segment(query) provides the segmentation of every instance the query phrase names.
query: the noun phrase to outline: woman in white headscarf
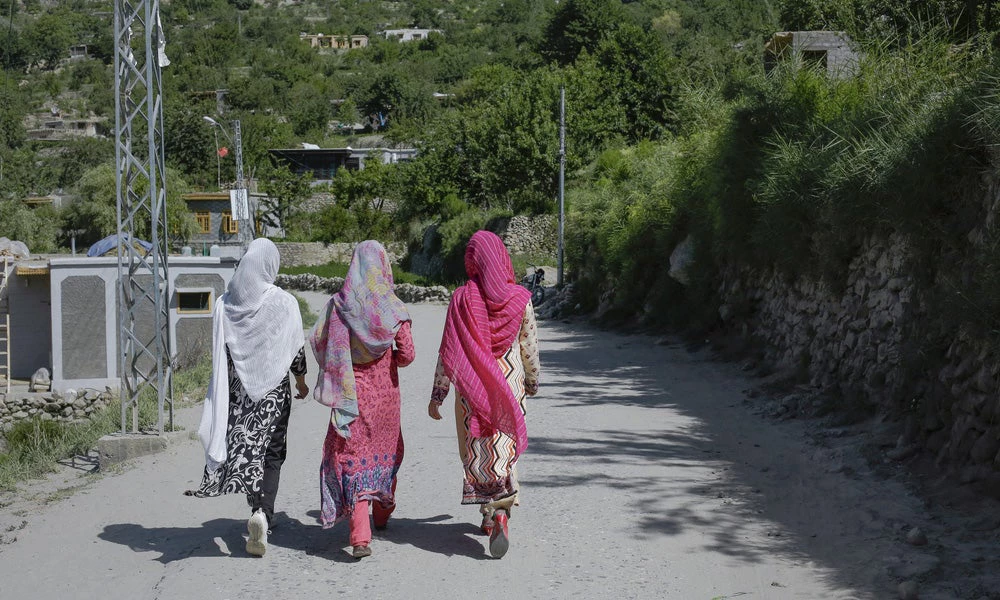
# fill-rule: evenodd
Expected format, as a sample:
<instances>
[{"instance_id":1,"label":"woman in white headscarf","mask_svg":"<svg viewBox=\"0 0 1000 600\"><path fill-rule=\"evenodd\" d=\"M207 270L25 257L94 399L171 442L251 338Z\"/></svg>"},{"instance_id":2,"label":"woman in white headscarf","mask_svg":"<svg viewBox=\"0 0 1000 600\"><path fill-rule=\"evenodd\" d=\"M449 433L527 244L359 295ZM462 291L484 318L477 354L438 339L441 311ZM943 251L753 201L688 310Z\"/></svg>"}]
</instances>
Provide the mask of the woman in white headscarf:
<instances>
[{"instance_id":1,"label":"woman in white headscarf","mask_svg":"<svg viewBox=\"0 0 1000 600\"><path fill-rule=\"evenodd\" d=\"M238 266L225 294L219 298L213 313L213 370L198 432L206 451L206 465L200 489L186 494L202 497L233 493L245 493L251 509L247 553L260 556L265 554L268 530L272 521L281 467L286 455L286 437L291 401L289 369L296 378L296 399L304 398L308 394L303 328L298 303L294 297L273 285L279 266L280 257L276 246L268 239L253 240Z\"/></svg>"}]
</instances>

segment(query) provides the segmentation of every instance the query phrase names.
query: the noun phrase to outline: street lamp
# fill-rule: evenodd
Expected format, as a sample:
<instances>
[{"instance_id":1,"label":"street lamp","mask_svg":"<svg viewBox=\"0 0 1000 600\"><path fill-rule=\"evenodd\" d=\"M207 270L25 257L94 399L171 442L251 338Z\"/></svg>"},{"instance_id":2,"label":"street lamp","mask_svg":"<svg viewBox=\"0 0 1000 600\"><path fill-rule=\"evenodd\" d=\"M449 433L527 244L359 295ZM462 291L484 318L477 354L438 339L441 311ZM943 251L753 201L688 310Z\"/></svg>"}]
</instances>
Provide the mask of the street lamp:
<instances>
[{"instance_id":1,"label":"street lamp","mask_svg":"<svg viewBox=\"0 0 1000 600\"><path fill-rule=\"evenodd\" d=\"M239 227L238 234L244 251L254 236L254 228L248 202L248 194L244 179L242 155L242 143L241 124L238 119L232 121L233 135L229 134L224 126L213 118L206 115L202 119L214 128L216 137L218 182L221 191L221 156L219 156L218 134L220 130L226 138L234 146L236 166L236 176L235 189L230 191L231 213L234 220L244 222Z\"/></svg>"},{"instance_id":2,"label":"street lamp","mask_svg":"<svg viewBox=\"0 0 1000 600\"><path fill-rule=\"evenodd\" d=\"M221 158L218 137L218 131L221 127L221 125L209 116L203 116L203 120L213 127L213 133L215 138L215 142L217 162L217 186L221 191Z\"/></svg>"}]
</instances>

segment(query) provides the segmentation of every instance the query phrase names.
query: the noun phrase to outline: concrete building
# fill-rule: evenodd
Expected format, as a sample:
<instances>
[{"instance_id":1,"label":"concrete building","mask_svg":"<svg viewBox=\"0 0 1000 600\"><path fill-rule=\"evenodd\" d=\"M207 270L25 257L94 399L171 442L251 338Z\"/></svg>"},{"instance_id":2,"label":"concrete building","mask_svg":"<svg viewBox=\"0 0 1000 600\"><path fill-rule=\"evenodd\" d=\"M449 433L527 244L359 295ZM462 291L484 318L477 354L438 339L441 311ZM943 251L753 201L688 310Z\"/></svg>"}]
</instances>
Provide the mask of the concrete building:
<instances>
[{"instance_id":1,"label":"concrete building","mask_svg":"<svg viewBox=\"0 0 1000 600\"><path fill-rule=\"evenodd\" d=\"M813 66L823 69L830 75L836 77L850 77L857 73L859 62L859 54L852 49L852 41L844 32L822 31L793 31L775 33L765 45L764 53L765 69L769 72L782 61L789 60L799 61L806 66Z\"/></svg>"},{"instance_id":2,"label":"concrete building","mask_svg":"<svg viewBox=\"0 0 1000 600\"><path fill-rule=\"evenodd\" d=\"M442 30L434 29L426 29L405 28L401 29L387 29L379 33L387 39L402 42L417 41L425 39L432 33L444 34Z\"/></svg>"},{"instance_id":3,"label":"concrete building","mask_svg":"<svg viewBox=\"0 0 1000 600\"><path fill-rule=\"evenodd\" d=\"M311 173L315 183L326 183L332 181L338 170L344 168L355 170L363 169L366 161L378 160L385 164L394 164L411 160L416 156L417 150L413 148L323 148L309 147L311 148L273 149L268 150L273 162L286 165L296 174Z\"/></svg>"},{"instance_id":4,"label":"concrete building","mask_svg":"<svg viewBox=\"0 0 1000 600\"><path fill-rule=\"evenodd\" d=\"M312 48L322 48L338 50L346 50L364 48L368 46L369 38L365 35L329 35L321 33L311 34L302 32L300 35L300 40L307 41Z\"/></svg>"},{"instance_id":5,"label":"concrete building","mask_svg":"<svg viewBox=\"0 0 1000 600\"><path fill-rule=\"evenodd\" d=\"M26 119L26 134L29 139L36 140L42 140L63 141L86 137L97 137L102 138L107 137L109 131L107 121L101 118L90 118L68 119L58 117Z\"/></svg>"},{"instance_id":6,"label":"concrete building","mask_svg":"<svg viewBox=\"0 0 1000 600\"><path fill-rule=\"evenodd\" d=\"M10 320L11 375L13 380L28 380L37 369L45 367L51 371L53 390L119 387L119 370L117 307L117 258L66 257L19 260L14 265L7 292ZM192 364L211 349L212 309L217 298L224 292L235 269L235 260L215 257L184 257L170 256L169 261L169 339L176 364ZM150 340L153 332L152 304L147 309Z\"/></svg>"}]
</instances>

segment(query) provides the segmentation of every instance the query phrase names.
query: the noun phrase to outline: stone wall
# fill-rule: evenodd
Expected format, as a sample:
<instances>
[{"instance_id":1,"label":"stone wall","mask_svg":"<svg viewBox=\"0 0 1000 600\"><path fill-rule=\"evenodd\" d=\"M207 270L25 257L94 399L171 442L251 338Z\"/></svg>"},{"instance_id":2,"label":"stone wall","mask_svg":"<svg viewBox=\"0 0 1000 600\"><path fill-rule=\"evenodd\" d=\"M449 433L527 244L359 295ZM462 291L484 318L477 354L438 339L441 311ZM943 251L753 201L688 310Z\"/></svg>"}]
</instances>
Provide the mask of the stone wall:
<instances>
[{"instance_id":1,"label":"stone wall","mask_svg":"<svg viewBox=\"0 0 1000 600\"><path fill-rule=\"evenodd\" d=\"M74 422L87 419L95 412L107 406L117 395L110 390L99 391L91 389L76 391L68 390L64 393L55 392L45 393L12 393L8 395L0 394L0 431L9 431L16 422L37 417L43 420Z\"/></svg>"},{"instance_id":2,"label":"stone wall","mask_svg":"<svg viewBox=\"0 0 1000 600\"><path fill-rule=\"evenodd\" d=\"M356 243L340 243L326 244L319 242L276 242L281 258L282 267L299 266L313 266L326 264L332 262L349 263ZM405 245L397 243L384 244L392 264L397 264L405 252Z\"/></svg>"},{"instance_id":3,"label":"stone wall","mask_svg":"<svg viewBox=\"0 0 1000 600\"><path fill-rule=\"evenodd\" d=\"M930 290L921 288L912 275L911 254L903 238L895 235L867 240L849 267L846 285L841 290L807 277L789 280L773 272L729 269L719 290L722 304L718 313L729 329L754 342L765 364L794 373L807 380L813 390L849 410L879 414L898 424L898 438L889 458L904 459L923 449L933 453L939 463L961 468L963 482L984 482L987 492L1000 494L1000 357L984 334L949 330L930 308Z\"/></svg>"},{"instance_id":4,"label":"stone wall","mask_svg":"<svg viewBox=\"0 0 1000 600\"><path fill-rule=\"evenodd\" d=\"M520 215L498 221L490 227L501 237L511 254L519 255L546 256L556 257L558 238L558 221L556 216L550 215L528 216Z\"/></svg>"}]
</instances>

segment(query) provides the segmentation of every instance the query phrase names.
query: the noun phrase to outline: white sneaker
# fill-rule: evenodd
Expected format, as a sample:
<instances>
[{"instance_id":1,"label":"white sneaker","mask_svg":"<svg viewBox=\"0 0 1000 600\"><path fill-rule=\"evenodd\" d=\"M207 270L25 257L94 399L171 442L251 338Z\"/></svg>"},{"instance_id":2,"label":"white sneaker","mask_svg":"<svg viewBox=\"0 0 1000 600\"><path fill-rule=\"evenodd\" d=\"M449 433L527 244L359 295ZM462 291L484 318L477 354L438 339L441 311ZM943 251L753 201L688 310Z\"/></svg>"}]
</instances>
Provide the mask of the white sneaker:
<instances>
[{"instance_id":1,"label":"white sneaker","mask_svg":"<svg viewBox=\"0 0 1000 600\"><path fill-rule=\"evenodd\" d=\"M256 510L248 521L248 527L249 537L246 544L246 550L248 554L259 556L264 556L267 545L268 525L266 517L261 510Z\"/></svg>"}]
</instances>

